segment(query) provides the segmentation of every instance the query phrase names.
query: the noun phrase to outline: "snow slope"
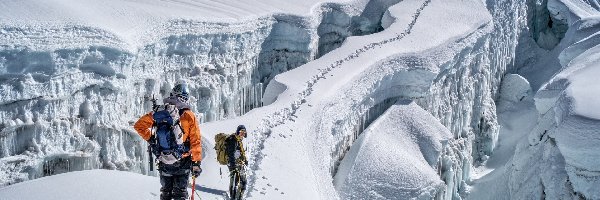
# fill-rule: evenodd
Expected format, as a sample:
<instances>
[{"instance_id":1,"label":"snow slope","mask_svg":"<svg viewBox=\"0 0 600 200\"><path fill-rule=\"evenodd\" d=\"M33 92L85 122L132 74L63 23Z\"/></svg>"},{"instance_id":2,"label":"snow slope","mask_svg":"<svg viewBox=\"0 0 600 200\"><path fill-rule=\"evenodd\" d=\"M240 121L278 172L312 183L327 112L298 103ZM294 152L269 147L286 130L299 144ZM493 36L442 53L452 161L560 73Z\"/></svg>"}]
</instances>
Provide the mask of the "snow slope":
<instances>
[{"instance_id":1,"label":"snow slope","mask_svg":"<svg viewBox=\"0 0 600 200\"><path fill-rule=\"evenodd\" d=\"M79 34L85 35L85 31L101 31L119 42L119 45L135 51L143 46L162 38L177 34L178 33L168 30L174 21L189 21L206 22L206 26L201 26L189 31L202 32L208 32L214 28L209 24L220 23L238 23L264 17L278 13L303 16L310 15L312 8L323 2L322 0L313 0L282 2L273 0L243 1L230 0L226 1L194 0L172 1L146 1L140 0L126 1L112 0L99 2L91 0L77 1L67 0L31 1L10 1L0 2L0 9L4 11L0 15L0 23L37 31L55 28L59 29L70 27L83 29ZM84 42L89 45L94 43L93 37ZM54 39L45 41L47 43L64 42ZM348 0L332 0L326 2L345 2ZM30 46L39 48L42 44ZM66 37L72 38L73 34Z\"/></svg>"}]
</instances>

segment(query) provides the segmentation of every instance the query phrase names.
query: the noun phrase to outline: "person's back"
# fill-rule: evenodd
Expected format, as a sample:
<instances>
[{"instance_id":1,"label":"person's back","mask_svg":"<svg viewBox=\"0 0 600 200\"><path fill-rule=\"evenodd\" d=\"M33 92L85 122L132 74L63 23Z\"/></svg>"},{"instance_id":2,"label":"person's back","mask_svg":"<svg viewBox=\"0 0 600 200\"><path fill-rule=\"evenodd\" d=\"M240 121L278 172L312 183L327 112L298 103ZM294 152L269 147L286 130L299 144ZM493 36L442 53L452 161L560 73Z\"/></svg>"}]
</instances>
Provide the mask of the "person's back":
<instances>
[{"instance_id":1,"label":"person's back","mask_svg":"<svg viewBox=\"0 0 600 200\"><path fill-rule=\"evenodd\" d=\"M231 199L241 199L241 196L245 193L247 181L246 176L246 167L248 163L243 144L242 140L247 137L246 132L244 125L239 125L237 128L236 133L230 135L225 141L226 148L226 152L228 159L228 168L230 172L230 187L229 185L230 195ZM239 189L235 186L239 181Z\"/></svg>"},{"instance_id":2,"label":"person's back","mask_svg":"<svg viewBox=\"0 0 600 200\"><path fill-rule=\"evenodd\" d=\"M154 107L155 110L146 114L139 119L134 126L135 129L142 138L150 143L155 156L157 157L159 167L161 187L161 200L168 200L172 199L181 200L188 198L187 187L190 172L194 172L194 176L198 176L201 171L200 164L202 151L201 142L200 130L198 126L198 120L187 104L188 96L187 88L185 84L178 84L173 88L170 97L164 99L165 107ZM177 145L169 136L163 136L170 133L173 134L175 140L179 140L181 144ZM176 149L169 149L169 146L176 146ZM176 115L172 113L176 111Z\"/></svg>"}]
</instances>

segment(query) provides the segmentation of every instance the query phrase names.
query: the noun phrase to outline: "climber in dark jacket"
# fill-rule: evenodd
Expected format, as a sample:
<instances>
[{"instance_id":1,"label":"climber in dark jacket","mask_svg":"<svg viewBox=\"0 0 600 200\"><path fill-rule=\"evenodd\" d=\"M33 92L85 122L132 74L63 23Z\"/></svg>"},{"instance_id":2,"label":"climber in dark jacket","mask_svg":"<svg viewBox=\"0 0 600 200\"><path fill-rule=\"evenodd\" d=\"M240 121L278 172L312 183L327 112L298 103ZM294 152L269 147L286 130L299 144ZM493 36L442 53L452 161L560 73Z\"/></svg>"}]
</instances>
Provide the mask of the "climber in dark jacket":
<instances>
[{"instance_id":1,"label":"climber in dark jacket","mask_svg":"<svg viewBox=\"0 0 600 200\"><path fill-rule=\"evenodd\" d=\"M243 195L246 188L247 179L246 178L246 170L245 168L248 164L247 158L245 154L245 150L243 145L242 140L247 137L246 129L244 125L239 125L237 128L236 133L228 137L225 142L226 148L225 148L228 159L228 168L230 172L230 184L229 189L231 198L236 200L235 196L234 185L239 180L233 180L238 178L239 176L240 185L240 194ZM238 172L238 177L233 176L234 172Z\"/></svg>"}]
</instances>

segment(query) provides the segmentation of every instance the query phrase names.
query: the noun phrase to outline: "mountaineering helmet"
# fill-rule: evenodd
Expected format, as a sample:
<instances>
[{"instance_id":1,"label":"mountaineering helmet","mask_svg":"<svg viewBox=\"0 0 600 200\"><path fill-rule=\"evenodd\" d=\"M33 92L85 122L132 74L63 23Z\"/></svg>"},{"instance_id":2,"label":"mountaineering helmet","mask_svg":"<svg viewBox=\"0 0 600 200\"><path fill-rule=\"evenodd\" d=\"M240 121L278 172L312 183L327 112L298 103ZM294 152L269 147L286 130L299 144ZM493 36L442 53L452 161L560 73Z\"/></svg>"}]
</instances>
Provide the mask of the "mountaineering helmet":
<instances>
[{"instance_id":1,"label":"mountaineering helmet","mask_svg":"<svg viewBox=\"0 0 600 200\"><path fill-rule=\"evenodd\" d=\"M236 134L239 135L240 131L242 130L246 131L246 129L244 125L239 125L236 130ZM244 137L247 138L248 134L247 131Z\"/></svg>"},{"instance_id":2,"label":"mountaineering helmet","mask_svg":"<svg viewBox=\"0 0 600 200\"><path fill-rule=\"evenodd\" d=\"M170 94L170 96L174 96L179 98L180 100L185 102L188 100L189 96L189 91L187 85L184 83L180 83L176 85L175 85Z\"/></svg>"}]
</instances>

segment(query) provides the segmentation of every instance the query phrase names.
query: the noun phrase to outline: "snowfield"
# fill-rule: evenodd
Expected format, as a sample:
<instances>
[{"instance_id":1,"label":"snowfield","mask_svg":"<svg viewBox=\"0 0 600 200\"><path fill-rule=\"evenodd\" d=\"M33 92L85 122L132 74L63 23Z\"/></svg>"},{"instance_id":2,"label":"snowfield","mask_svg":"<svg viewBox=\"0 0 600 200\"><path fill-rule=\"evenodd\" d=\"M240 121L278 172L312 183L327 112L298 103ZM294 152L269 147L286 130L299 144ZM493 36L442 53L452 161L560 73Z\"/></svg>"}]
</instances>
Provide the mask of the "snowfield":
<instances>
[{"instance_id":1,"label":"snowfield","mask_svg":"<svg viewBox=\"0 0 600 200\"><path fill-rule=\"evenodd\" d=\"M201 119L204 170L195 187L201 199L226 199L227 169L216 162L212 139L220 132L231 133L241 123L248 128L249 181L247 199L600 199L600 90L595 78L600 76L599 56L600 4L595 0L554 0L532 1L504 0L382 0L236 1L232 0L130 1L55 0L41 1L0 1L0 105L0 187L0 199L158 199L160 183L155 171L149 171L146 144L131 127L136 119L150 110L152 97L165 97L176 83L185 82L191 87L191 107Z\"/></svg>"},{"instance_id":2,"label":"snowfield","mask_svg":"<svg viewBox=\"0 0 600 200\"><path fill-rule=\"evenodd\" d=\"M7 200L32 199L48 200L53 199L120 199L124 200L129 199L158 199L160 195L160 184L155 177L146 176L129 172L116 171L112 170L87 170L61 174L29 181L24 184L19 184L6 187L0 189L1 198Z\"/></svg>"}]
</instances>

